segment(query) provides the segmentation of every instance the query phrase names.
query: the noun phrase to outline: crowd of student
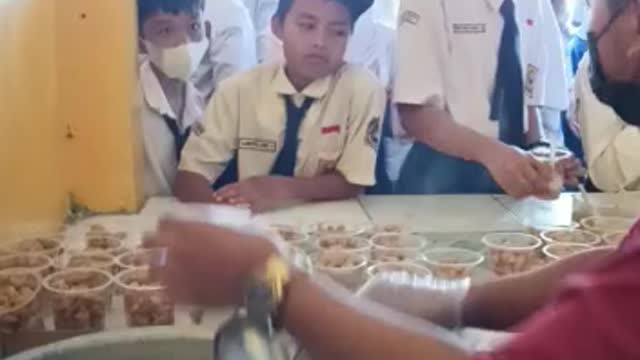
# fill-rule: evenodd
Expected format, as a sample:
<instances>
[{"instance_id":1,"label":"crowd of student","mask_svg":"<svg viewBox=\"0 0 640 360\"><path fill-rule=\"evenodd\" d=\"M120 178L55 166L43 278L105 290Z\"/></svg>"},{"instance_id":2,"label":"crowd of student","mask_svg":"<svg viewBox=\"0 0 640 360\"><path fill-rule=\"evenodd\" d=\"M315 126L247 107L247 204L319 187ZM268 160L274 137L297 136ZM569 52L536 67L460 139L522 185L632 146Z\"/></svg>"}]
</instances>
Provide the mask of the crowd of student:
<instances>
[{"instance_id":1,"label":"crowd of student","mask_svg":"<svg viewBox=\"0 0 640 360\"><path fill-rule=\"evenodd\" d=\"M637 190L640 186L639 129L622 121L615 112L598 101L589 85L589 57L579 64L587 47L586 26L590 4L588 0L576 0L572 18L562 1L540 0L243 0L138 0L140 52L139 61L140 120L145 151L145 195L152 196L176 195L181 200L249 205L258 212L296 202L348 198L361 192L415 194L504 192L515 197L549 197L550 166L533 158L527 150L539 147L568 148L576 155L557 164L567 186L574 186L582 176L582 144L590 186L603 191ZM577 71L575 91L572 71Z\"/></svg>"}]
</instances>

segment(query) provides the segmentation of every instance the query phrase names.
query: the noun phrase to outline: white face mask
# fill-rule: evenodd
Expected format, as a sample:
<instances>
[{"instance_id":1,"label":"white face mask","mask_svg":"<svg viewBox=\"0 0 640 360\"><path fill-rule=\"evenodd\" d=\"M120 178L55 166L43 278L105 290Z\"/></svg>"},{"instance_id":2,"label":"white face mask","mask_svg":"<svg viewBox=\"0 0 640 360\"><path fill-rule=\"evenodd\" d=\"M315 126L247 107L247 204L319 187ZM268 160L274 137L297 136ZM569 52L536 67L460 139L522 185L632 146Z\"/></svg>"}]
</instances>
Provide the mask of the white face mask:
<instances>
[{"instance_id":1,"label":"white face mask","mask_svg":"<svg viewBox=\"0 0 640 360\"><path fill-rule=\"evenodd\" d=\"M144 42L150 61L156 66L168 77L172 79L189 80L198 67L206 52L208 47L208 42L204 40L197 42L190 42L171 48L161 48L147 41Z\"/></svg>"}]
</instances>

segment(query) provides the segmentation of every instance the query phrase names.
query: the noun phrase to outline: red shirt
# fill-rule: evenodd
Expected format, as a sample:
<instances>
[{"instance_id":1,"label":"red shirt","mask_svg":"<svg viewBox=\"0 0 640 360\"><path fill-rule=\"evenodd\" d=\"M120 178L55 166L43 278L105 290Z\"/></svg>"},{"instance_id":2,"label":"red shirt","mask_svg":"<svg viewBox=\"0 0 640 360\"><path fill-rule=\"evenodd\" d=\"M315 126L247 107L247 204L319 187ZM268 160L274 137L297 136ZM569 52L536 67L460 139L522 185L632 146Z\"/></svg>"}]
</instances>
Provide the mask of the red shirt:
<instances>
[{"instance_id":1,"label":"red shirt","mask_svg":"<svg viewBox=\"0 0 640 360\"><path fill-rule=\"evenodd\" d=\"M566 288L562 291L556 301L525 323L520 334L511 341L492 353L479 355L475 359L484 360L640 360L640 220L634 226L617 252L599 268L592 272L573 276L568 279Z\"/></svg>"}]
</instances>

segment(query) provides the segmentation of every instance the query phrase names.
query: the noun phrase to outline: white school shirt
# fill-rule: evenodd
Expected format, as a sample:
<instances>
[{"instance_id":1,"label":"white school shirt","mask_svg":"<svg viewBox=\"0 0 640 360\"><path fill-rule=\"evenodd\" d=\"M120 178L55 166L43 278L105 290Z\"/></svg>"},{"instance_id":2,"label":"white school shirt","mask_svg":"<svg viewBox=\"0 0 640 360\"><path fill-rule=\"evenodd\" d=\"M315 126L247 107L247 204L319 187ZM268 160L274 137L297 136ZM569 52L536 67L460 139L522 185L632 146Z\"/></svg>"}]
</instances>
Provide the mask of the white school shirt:
<instances>
[{"instance_id":1,"label":"white school shirt","mask_svg":"<svg viewBox=\"0 0 640 360\"><path fill-rule=\"evenodd\" d=\"M224 81L213 97L206 111L203 122L203 132L198 135L192 134L183 151L179 170L200 174L212 183L216 181L236 152L238 153L238 180L269 174L284 141L286 121L286 113L283 95L291 95L299 107L305 96L315 99L308 111L299 131L299 143L295 171L295 177L311 177L334 171L341 173L349 183L364 186L375 185L375 170L376 156L385 104L385 90L368 71L346 64L336 74L317 80L298 93L285 75L283 66L278 64L265 64Z\"/></svg>"},{"instance_id":2,"label":"white school shirt","mask_svg":"<svg viewBox=\"0 0 640 360\"><path fill-rule=\"evenodd\" d=\"M385 87L389 88L392 84L394 64L394 51L396 31L392 28L377 20L374 13L373 8L369 8L356 22L354 30L347 47L344 58L346 62L353 64L364 66L375 74ZM284 57L281 41L269 30L268 39L268 49L266 50L265 63L284 63Z\"/></svg>"},{"instance_id":3,"label":"white school shirt","mask_svg":"<svg viewBox=\"0 0 640 360\"><path fill-rule=\"evenodd\" d=\"M263 62L265 58L267 49L271 40L269 36L271 27L271 20L277 9L278 4L278 0L243 0L245 5L247 8L257 35L256 41L257 57L258 62Z\"/></svg>"},{"instance_id":4,"label":"white school shirt","mask_svg":"<svg viewBox=\"0 0 640 360\"><path fill-rule=\"evenodd\" d=\"M146 197L161 196L168 196L172 195L172 189L178 166L175 140L163 117L165 115L177 120L179 128L183 131L198 121L202 116L204 105L203 98L193 84L187 82L184 115L178 117L173 111L156 75L153 71L148 60L143 60L139 68L138 95L138 120L140 124L144 154L144 192Z\"/></svg>"},{"instance_id":5,"label":"white school shirt","mask_svg":"<svg viewBox=\"0 0 640 360\"><path fill-rule=\"evenodd\" d=\"M586 53L576 73L576 105L577 119L579 123L587 167L591 180L599 189L609 192L616 192L623 189L635 191L640 190L640 128L626 123L618 117L614 110L599 101L593 93L589 80L590 57Z\"/></svg>"},{"instance_id":6,"label":"white school shirt","mask_svg":"<svg viewBox=\"0 0 640 360\"><path fill-rule=\"evenodd\" d=\"M500 11L503 0L402 0L397 37L397 48L394 93L394 103L420 105L428 104L448 110L455 121L480 133L494 138L498 138L498 121L490 120L491 99L494 87L500 42L504 21ZM528 128L525 111L524 128ZM526 67L523 71L523 81L526 76Z\"/></svg>"},{"instance_id":7,"label":"white school shirt","mask_svg":"<svg viewBox=\"0 0 640 360\"><path fill-rule=\"evenodd\" d=\"M256 51L256 34L247 9L241 0L206 0L203 20L211 23L211 37L209 49L200 65L192 78L198 89L208 99L221 81L235 73L249 69L257 64Z\"/></svg>"}]
</instances>

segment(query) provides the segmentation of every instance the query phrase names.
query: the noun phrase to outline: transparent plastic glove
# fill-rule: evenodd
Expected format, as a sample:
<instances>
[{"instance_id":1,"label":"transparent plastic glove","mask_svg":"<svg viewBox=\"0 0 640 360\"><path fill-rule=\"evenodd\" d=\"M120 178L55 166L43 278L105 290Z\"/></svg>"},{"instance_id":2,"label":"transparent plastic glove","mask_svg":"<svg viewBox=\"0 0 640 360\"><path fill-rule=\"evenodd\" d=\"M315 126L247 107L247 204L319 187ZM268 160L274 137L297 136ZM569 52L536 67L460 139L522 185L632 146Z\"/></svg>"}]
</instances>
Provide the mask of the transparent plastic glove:
<instances>
[{"instance_id":1,"label":"transparent plastic glove","mask_svg":"<svg viewBox=\"0 0 640 360\"><path fill-rule=\"evenodd\" d=\"M429 277L421 277L400 272L395 273L380 273L367 282L358 292L358 296L371 300L411 316L423 318L444 327L457 328L462 326L462 307L470 286L470 279L456 280L446 280Z\"/></svg>"}]
</instances>

